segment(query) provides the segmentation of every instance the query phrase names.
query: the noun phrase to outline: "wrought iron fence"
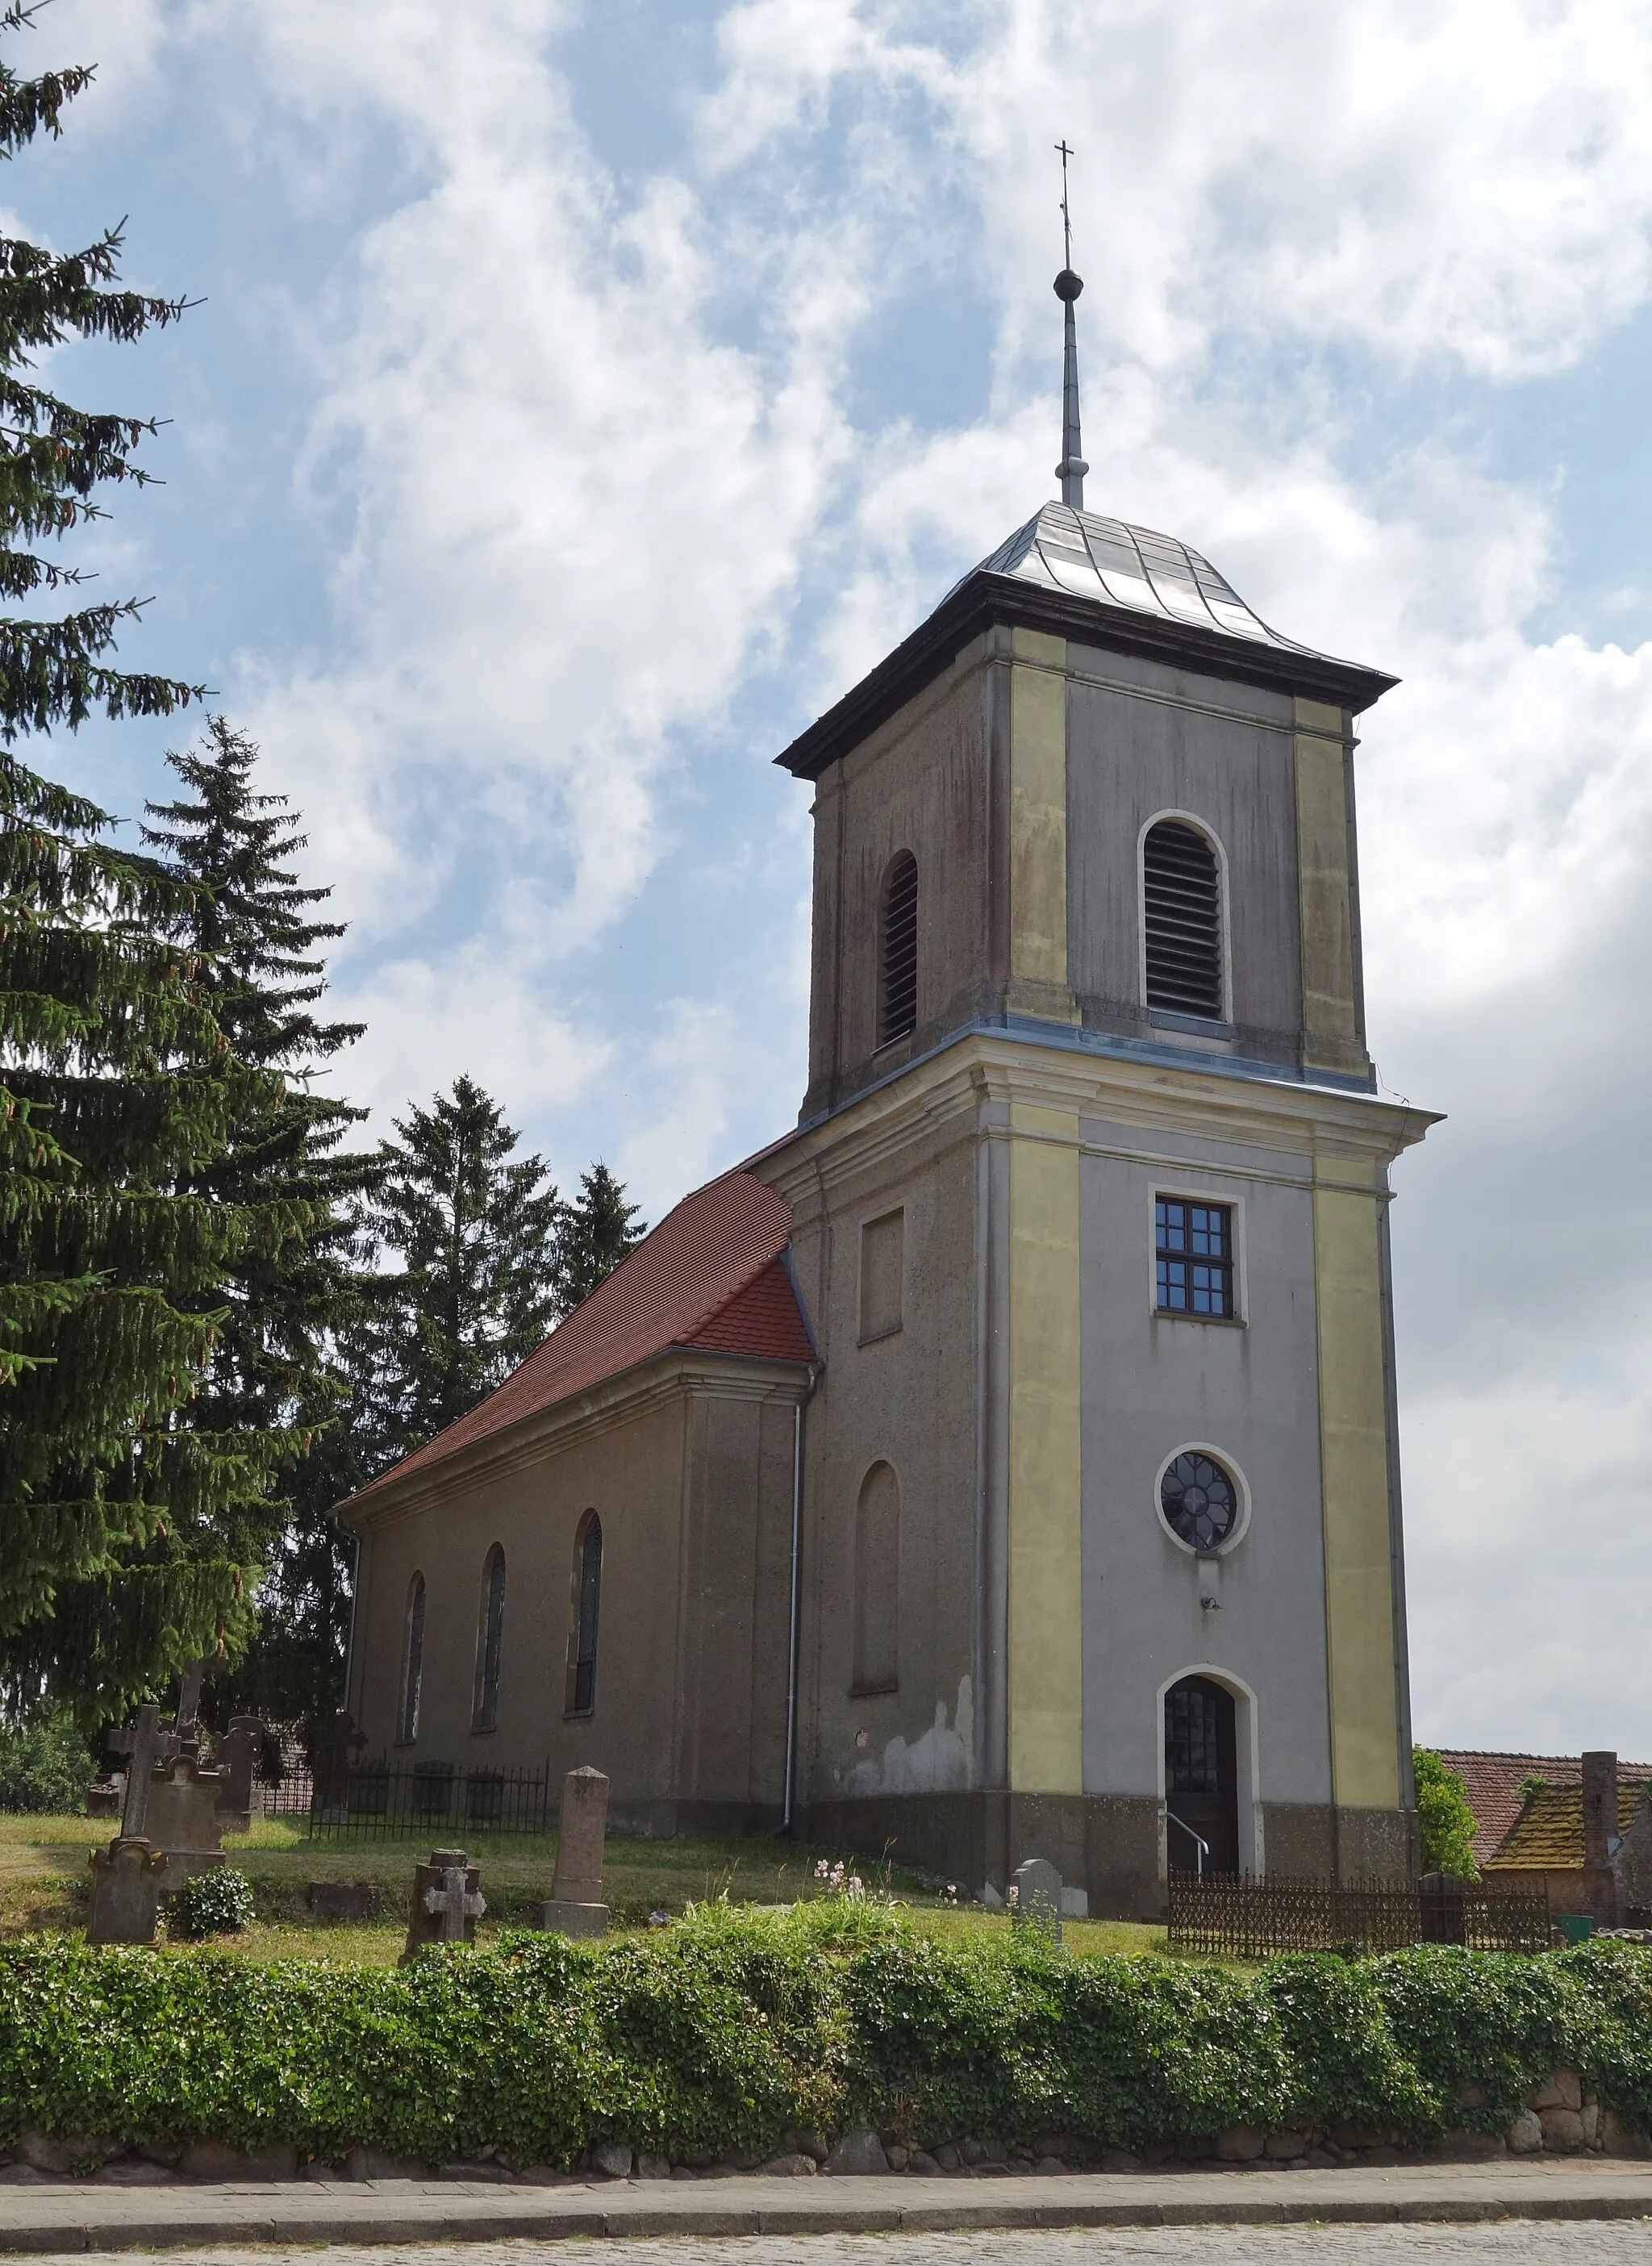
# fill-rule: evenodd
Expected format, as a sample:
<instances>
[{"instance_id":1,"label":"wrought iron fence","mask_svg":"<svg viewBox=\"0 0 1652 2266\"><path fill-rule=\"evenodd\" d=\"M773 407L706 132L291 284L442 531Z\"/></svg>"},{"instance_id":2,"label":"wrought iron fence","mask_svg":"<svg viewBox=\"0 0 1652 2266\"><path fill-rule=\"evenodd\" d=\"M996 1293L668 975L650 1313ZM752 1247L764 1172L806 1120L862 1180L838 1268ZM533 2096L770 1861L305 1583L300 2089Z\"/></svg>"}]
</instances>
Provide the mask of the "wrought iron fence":
<instances>
[{"instance_id":1,"label":"wrought iron fence","mask_svg":"<svg viewBox=\"0 0 1652 2266\"><path fill-rule=\"evenodd\" d=\"M1452 1942L1484 1949L1534 1952L1550 1948L1551 1925L1546 1892L1493 1890L1473 1883L1444 1889L1407 1881L1362 1880L1343 1883L1327 1879L1173 1874L1169 1881L1169 1948L1218 1956L1260 1958L1282 1951L1354 1948L1363 1951L1394 1950L1421 1942Z\"/></svg>"},{"instance_id":2,"label":"wrought iron fence","mask_svg":"<svg viewBox=\"0 0 1652 2266\"><path fill-rule=\"evenodd\" d=\"M310 1838L368 1834L390 1839L458 1826L495 1833L543 1833L549 1828L552 1785L548 1766L536 1773L482 1766L468 1768L436 1762L397 1765L382 1760L351 1762L347 1768L318 1776L309 1811Z\"/></svg>"},{"instance_id":3,"label":"wrought iron fence","mask_svg":"<svg viewBox=\"0 0 1652 2266\"><path fill-rule=\"evenodd\" d=\"M314 1793L311 1773L308 1767L284 1773L278 1781L256 1777L253 1782L253 1812L268 1816L308 1816L312 1808Z\"/></svg>"}]
</instances>

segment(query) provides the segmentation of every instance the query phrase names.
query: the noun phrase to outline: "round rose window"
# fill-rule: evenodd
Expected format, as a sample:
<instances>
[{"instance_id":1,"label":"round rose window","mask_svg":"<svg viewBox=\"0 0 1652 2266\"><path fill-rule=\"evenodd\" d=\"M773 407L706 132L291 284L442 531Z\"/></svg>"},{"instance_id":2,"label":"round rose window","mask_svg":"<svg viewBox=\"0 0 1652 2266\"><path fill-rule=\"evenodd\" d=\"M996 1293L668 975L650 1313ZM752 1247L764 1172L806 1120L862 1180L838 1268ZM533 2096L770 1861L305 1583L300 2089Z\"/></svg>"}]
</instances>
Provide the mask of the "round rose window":
<instances>
[{"instance_id":1,"label":"round rose window","mask_svg":"<svg viewBox=\"0 0 1652 2266\"><path fill-rule=\"evenodd\" d=\"M1187 1546L1202 1553L1217 1550L1233 1531L1239 1517L1239 1490L1231 1474L1214 1458L1195 1449L1178 1454L1166 1470L1159 1487L1162 1513L1173 1531Z\"/></svg>"}]
</instances>

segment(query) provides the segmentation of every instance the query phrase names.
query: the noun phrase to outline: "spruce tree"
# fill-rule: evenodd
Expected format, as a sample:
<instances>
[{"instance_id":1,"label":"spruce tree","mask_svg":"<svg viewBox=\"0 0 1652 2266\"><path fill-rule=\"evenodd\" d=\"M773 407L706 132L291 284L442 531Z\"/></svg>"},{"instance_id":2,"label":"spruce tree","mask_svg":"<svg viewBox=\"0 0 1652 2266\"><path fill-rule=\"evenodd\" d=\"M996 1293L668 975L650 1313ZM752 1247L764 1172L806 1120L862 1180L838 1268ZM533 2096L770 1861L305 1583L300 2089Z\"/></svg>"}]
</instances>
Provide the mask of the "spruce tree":
<instances>
[{"instance_id":1,"label":"spruce tree","mask_svg":"<svg viewBox=\"0 0 1652 2266\"><path fill-rule=\"evenodd\" d=\"M625 1188L600 1160L581 1176L580 1197L565 1207L559 1239L557 1287L559 1309L565 1314L588 1297L647 1232L645 1224L634 1224L640 1207L626 1203Z\"/></svg>"},{"instance_id":2,"label":"spruce tree","mask_svg":"<svg viewBox=\"0 0 1652 2266\"><path fill-rule=\"evenodd\" d=\"M178 932L201 955L204 988L218 1024L239 1060L281 1074L285 1083L231 1127L226 1148L198 1177L196 1186L220 1203L299 1202L312 1215L308 1232L244 1254L227 1282L228 1309L204 1383L186 1420L198 1430L262 1428L298 1441L298 1451L280 1476L291 1501L271 1502L272 1521L287 1512L272 1566L259 1593L259 1629L242 1667L212 1691L216 1713L252 1709L281 1724L314 1724L339 1702L354 1548L333 1518L333 1503L367 1476L343 1421L351 1387L338 1350L364 1312L355 1210L382 1174L377 1157L340 1147L366 1111L315 1091L313 1085L364 1027L318 1016L326 983L320 947L344 933L342 924L316 917L332 891L302 885L292 867L306 840L283 797L255 790L256 746L219 716L208 720L201 747L167 758L186 792L166 804L150 803L145 837L194 888Z\"/></svg>"},{"instance_id":3,"label":"spruce tree","mask_svg":"<svg viewBox=\"0 0 1652 2266\"><path fill-rule=\"evenodd\" d=\"M398 1138L382 1146L384 1179L368 1211L378 1245L404 1262L378 1286L383 1309L372 1335L375 1376L365 1396L378 1406L378 1422L368 1429L372 1451L387 1456L408 1451L462 1416L543 1341L558 1317L557 1247L563 1208L539 1156L515 1157L517 1133L504 1123L501 1109L471 1078L462 1076L426 1110L414 1107L393 1123Z\"/></svg>"},{"instance_id":4,"label":"spruce tree","mask_svg":"<svg viewBox=\"0 0 1652 2266\"><path fill-rule=\"evenodd\" d=\"M220 1203L193 1188L272 1082L233 1056L214 1019L201 960L173 936L192 892L153 859L113 849L107 815L26 766L15 751L18 737L88 718L170 714L199 690L162 676L120 671L108 657L138 601L73 603L46 618L0 616L0 1676L13 1709L65 1701L93 1722L161 1683L185 1660L245 1633L273 1454L262 1434L187 1429L178 1421L224 1320L223 1282L245 1253L303 1230L303 1206ZM79 410L29 379L36 358L74 338L128 342L179 318L183 303L114 289L121 238L113 230L70 255L0 236L0 605L75 588L77 570L35 550L100 515L97 490L145 477L134 457L153 420ZM11 155L42 131L56 135L62 107L90 82L86 66L25 79L0 61L0 153ZM33 11L15 2L0 14L0 35L26 29Z\"/></svg>"}]
</instances>

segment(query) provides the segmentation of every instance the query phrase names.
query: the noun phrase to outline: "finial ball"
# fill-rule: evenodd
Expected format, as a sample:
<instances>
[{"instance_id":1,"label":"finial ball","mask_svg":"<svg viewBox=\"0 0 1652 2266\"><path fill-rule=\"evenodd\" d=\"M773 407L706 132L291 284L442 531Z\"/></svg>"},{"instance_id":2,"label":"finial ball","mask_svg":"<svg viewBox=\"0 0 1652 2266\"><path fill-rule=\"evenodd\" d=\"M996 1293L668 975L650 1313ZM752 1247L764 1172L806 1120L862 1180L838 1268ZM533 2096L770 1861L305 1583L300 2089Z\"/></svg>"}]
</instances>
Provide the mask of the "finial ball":
<instances>
[{"instance_id":1,"label":"finial ball","mask_svg":"<svg viewBox=\"0 0 1652 2266\"><path fill-rule=\"evenodd\" d=\"M1053 288L1057 297L1069 303L1075 301L1084 288L1082 279L1070 268L1063 268L1055 280Z\"/></svg>"}]
</instances>

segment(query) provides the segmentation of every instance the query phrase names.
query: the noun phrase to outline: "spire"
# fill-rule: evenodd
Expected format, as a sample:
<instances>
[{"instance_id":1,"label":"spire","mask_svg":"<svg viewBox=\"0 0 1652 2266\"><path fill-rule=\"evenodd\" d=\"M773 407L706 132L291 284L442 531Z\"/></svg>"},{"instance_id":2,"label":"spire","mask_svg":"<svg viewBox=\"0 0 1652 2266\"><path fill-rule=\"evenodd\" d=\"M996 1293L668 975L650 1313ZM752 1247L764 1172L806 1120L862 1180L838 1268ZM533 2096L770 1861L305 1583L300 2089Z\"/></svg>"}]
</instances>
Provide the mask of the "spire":
<instances>
[{"instance_id":1,"label":"spire","mask_svg":"<svg viewBox=\"0 0 1652 2266\"><path fill-rule=\"evenodd\" d=\"M1064 140L1057 147L1063 164L1064 268L1055 280L1054 290L1064 305L1064 338L1063 406L1063 461L1056 467L1063 503L1078 510L1084 508L1083 481L1088 467L1082 456L1074 303L1083 289L1082 279L1071 268L1071 225L1067 188L1068 161L1073 153Z\"/></svg>"}]
</instances>

